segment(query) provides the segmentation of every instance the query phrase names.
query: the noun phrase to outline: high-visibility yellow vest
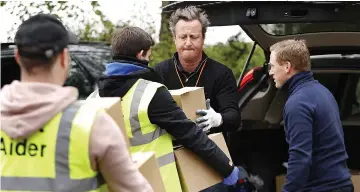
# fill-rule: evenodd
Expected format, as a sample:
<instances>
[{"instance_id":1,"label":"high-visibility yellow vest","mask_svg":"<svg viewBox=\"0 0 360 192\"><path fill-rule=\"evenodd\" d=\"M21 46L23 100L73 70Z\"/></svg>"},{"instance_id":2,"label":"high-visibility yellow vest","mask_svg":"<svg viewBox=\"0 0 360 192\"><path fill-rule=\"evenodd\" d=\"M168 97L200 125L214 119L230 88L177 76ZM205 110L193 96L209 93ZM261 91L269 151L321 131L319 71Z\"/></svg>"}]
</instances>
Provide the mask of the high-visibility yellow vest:
<instances>
[{"instance_id":1,"label":"high-visibility yellow vest","mask_svg":"<svg viewBox=\"0 0 360 192\"><path fill-rule=\"evenodd\" d=\"M176 192L181 191L181 187L175 161L173 149L172 138L166 131L151 123L148 116L148 107L158 88L165 86L155 82L148 81L143 79L139 79L124 96L122 99L122 107L127 135L131 144L130 153L154 151L156 156L163 182L167 192Z\"/></svg>"},{"instance_id":2,"label":"high-visibility yellow vest","mask_svg":"<svg viewBox=\"0 0 360 192\"><path fill-rule=\"evenodd\" d=\"M26 139L13 140L1 130L1 191L54 191L58 192L69 191L75 191L79 192L88 191L107 191L107 187L101 174L92 170L89 157L89 144L90 134L94 120L99 109L94 110L93 106L80 101L77 101L58 114L53 118L41 129Z\"/></svg>"}]
</instances>

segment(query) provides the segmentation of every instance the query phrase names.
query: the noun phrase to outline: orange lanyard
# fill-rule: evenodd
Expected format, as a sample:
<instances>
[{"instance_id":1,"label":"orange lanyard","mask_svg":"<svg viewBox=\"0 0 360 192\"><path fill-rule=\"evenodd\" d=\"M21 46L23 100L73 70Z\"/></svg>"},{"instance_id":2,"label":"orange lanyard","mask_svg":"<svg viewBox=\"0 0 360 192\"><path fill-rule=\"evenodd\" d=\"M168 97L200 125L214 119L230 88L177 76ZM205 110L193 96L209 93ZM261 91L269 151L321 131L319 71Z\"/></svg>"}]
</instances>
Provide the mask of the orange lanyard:
<instances>
[{"instance_id":1,"label":"orange lanyard","mask_svg":"<svg viewBox=\"0 0 360 192\"><path fill-rule=\"evenodd\" d=\"M195 87L197 87L199 80L202 74L204 68L206 64L206 60L205 60L200 72L198 78L196 82ZM183 88L184 86L184 85L181 79L177 68L176 63L174 63L174 66L176 70L176 72L178 76L180 82Z\"/></svg>"}]
</instances>

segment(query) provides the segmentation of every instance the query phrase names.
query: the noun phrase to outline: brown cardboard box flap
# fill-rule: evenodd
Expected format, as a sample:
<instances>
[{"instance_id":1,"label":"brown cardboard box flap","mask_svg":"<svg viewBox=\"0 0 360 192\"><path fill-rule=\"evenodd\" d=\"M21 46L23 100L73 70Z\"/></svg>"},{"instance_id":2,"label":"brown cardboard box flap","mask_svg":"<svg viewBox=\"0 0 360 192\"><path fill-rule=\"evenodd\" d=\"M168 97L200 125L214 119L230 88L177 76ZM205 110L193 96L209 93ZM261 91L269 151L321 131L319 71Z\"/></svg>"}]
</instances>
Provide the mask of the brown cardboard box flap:
<instances>
[{"instance_id":1,"label":"brown cardboard box flap","mask_svg":"<svg viewBox=\"0 0 360 192\"><path fill-rule=\"evenodd\" d=\"M129 140L127 136L123 115L121 103L121 98L119 97L102 97L100 98L89 98L85 101L88 102L92 102L92 105L104 108L105 110L113 119L117 124L121 130L125 139L128 149L130 149L130 145Z\"/></svg>"},{"instance_id":2,"label":"brown cardboard box flap","mask_svg":"<svg viewBox=\"0 0 360 192\"><path fill-rule=\"evenodd\" d=\"M282 192L282 188L285 183L286 179L286 175L284 174L276 176L276 192Z\"/></svg>"},{"instance_id":3,"label":"brown cardboard box flap","mask_svg":"<svg viewBox=\"0 0 360 192\"><path fill-rule=\"evenodd\" d=\"M180 89L174 90L169 90L173 98L179 107L183 110L185 114L189 119L194 120L198 117L196 114L196 110L201 109L206 109L205 96L203 87L185 87Z\"/></svg>"},{"instance_id":4,"label":"brown cardboard box flap","mask_svg":"<svg viewBox=\"0 0 360 192\"><path fill-rule=\"evenodd\" d=\"M155 192L165 192L165 188L157 162L154 152L137 152L139 153L134 153L132 154L132 158L136 166L139 170L140 172L150 184Z\"/></svg>"},{"instance_id":5,"label":"brown cardboard box flap","mask_svg":"<svg viewBox=\"0 0 360 192\"><path fill-rule=\"evenodd\" d=\"M355 192L359 192L360 190L360 170L351 170L352 175L352 179L351 177L354 186Z\"/></svg>"},{"instance_id":6,"label":"brown cardboard box flap","mask_svg":"<svg viewBox=\"0 0 360 192\"><path fill-rule=\"evenodd\" d=\"M175 155L179 176L181 182L182 188L184 192L188 191L193 192L202 190L219 183L223 181L223 179L221 175L208 165L194 153L184 148L179 148L175 150ZM231 161L230 155L223 136L220 132L216 134L209 135L209 138L213 140L214 142L229 158Z\"/></svg>"}]
</instances>

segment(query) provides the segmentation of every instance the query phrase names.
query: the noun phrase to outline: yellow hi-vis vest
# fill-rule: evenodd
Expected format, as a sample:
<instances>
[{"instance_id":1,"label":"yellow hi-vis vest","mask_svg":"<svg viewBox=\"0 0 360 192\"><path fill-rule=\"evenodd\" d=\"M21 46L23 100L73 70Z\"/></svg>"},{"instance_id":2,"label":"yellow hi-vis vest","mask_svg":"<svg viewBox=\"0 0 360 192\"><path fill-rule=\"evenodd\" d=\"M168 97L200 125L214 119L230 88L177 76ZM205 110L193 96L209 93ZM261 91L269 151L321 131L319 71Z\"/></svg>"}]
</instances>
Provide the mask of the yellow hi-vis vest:
<instances>
[{"instance_id":1,"label":"yellow hi-vis vest","mask_svg":"<svg viewBox=\"0 0 360 192\"><path fill-rule=\"evenodd\" d=\"M154 151L156 156L163 182L167 192L177 192L181 191L181 187L174 156L172 140L171 136L166 131L151 123L148 116L148 107L152 99L158 88L165 86L155 82L148 81L143 79L139 79L124 96L122 99L122 108L124 116L126 131L131 144L130 153Z\"/></svg>"},{"instance_id":2,"label":"yellow hi-vis vest","mask_svg":"<svg viewBox=\"0 0 360 192\"><path fill-rule=\"evenodd\" d=\"M97 113L100 109L94 109L91 103L87 104L78 100L72 104L63 111L59 113L47 123L42 128L27 139L13 140L1 130L1 191L54 191L58 192L73 191L79 192L88 191L107 191L107 187L101 174L92 170L89 157L89 145L90 133Z\"/></svg>"}]
</instances>

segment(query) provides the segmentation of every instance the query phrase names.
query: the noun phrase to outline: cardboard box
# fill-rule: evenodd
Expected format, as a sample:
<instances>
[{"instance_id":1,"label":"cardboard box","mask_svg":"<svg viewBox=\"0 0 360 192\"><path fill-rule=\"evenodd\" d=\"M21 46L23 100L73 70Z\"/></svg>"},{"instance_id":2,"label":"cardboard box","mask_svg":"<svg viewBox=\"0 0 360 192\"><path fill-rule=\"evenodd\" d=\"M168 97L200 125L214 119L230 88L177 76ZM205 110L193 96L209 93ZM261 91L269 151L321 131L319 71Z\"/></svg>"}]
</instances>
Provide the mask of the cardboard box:
<instances>
[{"instance_id":1,"label":"cardboard box","mask_svg":"<svg viewBox=\"0 0 360 192\"><path fill-rule=\"evenodd\" d=\"M352 170L351 172L352 176L351 179L353 183L355 191L356 192L360 191L360 171L356 171ZM284 174L276 176L276 192L282 192L282 188L285 183L286 179L286 175Z\"/></svg>"},{"instance_id":2,"label":"cardboard box","mask_svg":"<svg viewBox=\"0 0 360 192\"><path fill-rule=\"evenodd\" d=\"M182 191L187 192L197 192L219 183L223 181L223 177L217 172L212 168L205 163L202 159L192 152L184 148L181 147L174 150L176 161L179 176L182 187ZM185 114L189 119L194 120L197 118L196 111L199 109L206 109L205 96L203 87L185 87L180 89L174 90L170 90L171 95L179 107L183 110ZM224 139L222 133L215 134L209 135L209 138L213 140L217 145L228 157L231 160L230 154Z\"/></svg>"},{"instance_id":3,"label":"cardboard box","mask_svg":"<svg viewBox=\"0 0 360 192\"><path fill-rule=\"evenodd\" d=\"M286 177L286 176L287 175L284 174L276 176L276 192L282 192L282 188L285 183Z\"/></svg>"},{"instance_id":4,"label":"cardboard box","mask_svg":"<svg viewBox=\"0 0 360 192\"><path fill-rule=\"evenodd\" d=\"M196 114L196 110L201 109L206 109L205 96L203 87L185 87L180 89L174 90L169 90L173 98L179 107L183 110L185 114L189 119L194 120L198 117Z\"/></svg>"},{"instance_id":5,"label":"cardboard box","mask_svg":"<svg viewBox=\"0 0 360 192\"><path fill-rule=\"evenodd\" d=\"M155 192L165 192L165 188L158 165L156 160L155 153L153 152L140 152L132 154L132 158L136 166L139 170L140 172L150 184Z\"/></svg>"},{"instance_id":6,"label":"cardboard box","mask_svg":"<svg viewBox=\"0 0 360 192\"><path fill-rule=\"evenodd\" d=\"M175 156L180 180L181 182L183 192L197 192L219 183L223 181L223 177L217 172L212 168L205 163L202 159L192 152L184 148L180 148L175 150ZM223 136L222 133L212 134L208 137L215 142L215 143L228 157L231 161L230 153L229 152Z\"/></svg>"},{"instance_id":7,"label":"cardboard box","mask_svg":"<svg viewBox=\"0 0 360 192\"><path fill-rule=\"evenodd\" d=\"M353 170L351 171L352 175L352 179L351 177L354 186L355 192L359 192L360 190L360 170Z\"/></svg>"},{"instance_id":8,"label":"cardboard box","mask_svg":"<svg viewBox=\"0 0 360 192\"><path fill-rule=\"evenodd\" d=\"M89 98L84 102L91 102L91 106L94 106L94 108L103 108L110 115L120 128L123 134L128 149L130 149L130 144L129 140L127 136L124 119L122 111L121 101L121 97L104 97L100 98Z\"/></svg>"}]
</instances>

